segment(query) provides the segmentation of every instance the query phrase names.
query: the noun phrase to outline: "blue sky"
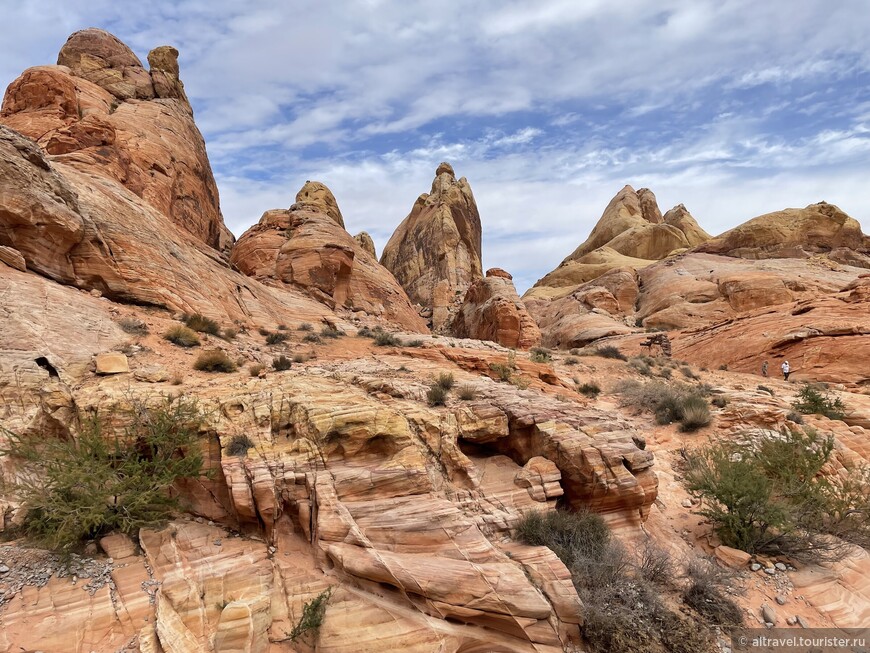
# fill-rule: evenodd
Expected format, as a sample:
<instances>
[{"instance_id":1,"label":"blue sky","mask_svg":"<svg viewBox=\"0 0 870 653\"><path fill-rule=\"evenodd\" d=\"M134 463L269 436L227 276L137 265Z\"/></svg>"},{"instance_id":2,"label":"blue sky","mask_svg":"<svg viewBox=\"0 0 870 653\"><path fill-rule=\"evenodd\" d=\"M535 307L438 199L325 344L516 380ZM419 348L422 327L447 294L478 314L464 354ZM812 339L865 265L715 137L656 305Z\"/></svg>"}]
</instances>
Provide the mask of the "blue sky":
<instances>
[{"instance_id":1,"label":"blue sky","mask_svg":"<svg viewBox=\"0 0 870 653\"><path fill-rule=\"evenodd\" d=\"M445 160L470 181L480 209L484 232L484 266L509 269L521 292L554 267L585 238L609 200L624 184L653 189L663 210L683 202L705 229L716 234L763 212L825 200L837 204L868 228L870 219L870 2L864 0L815 1L678 0L537 0L533 2L296 1L158 0L150 3L101 0L0 0L0 14L8 27L0 32L0 84L6 85L28 66L51 63L70 32L86 27L103 27L129 44L142 59L156 45L171 44L179 48L181 72L215 170L226 223L238 236L267 209L289 206L305 179L321 180L334 191L350 231L369 230L380 250L420 193L427 191L438 162Z\"/></svg>"}]
</instances>

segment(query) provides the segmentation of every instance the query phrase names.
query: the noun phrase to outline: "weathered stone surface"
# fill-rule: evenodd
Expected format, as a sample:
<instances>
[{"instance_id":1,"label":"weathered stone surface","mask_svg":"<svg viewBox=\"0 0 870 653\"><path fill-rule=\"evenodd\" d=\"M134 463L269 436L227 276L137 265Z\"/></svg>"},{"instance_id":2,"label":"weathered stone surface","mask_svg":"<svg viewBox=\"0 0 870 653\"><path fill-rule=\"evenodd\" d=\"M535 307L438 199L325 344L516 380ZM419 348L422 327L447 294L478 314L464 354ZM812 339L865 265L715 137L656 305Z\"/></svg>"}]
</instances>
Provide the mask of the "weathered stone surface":
<instances>
[{"instance_id":1,"label":"weathered stone surface","mask_svg":"<svg viewBox=\"0 0 870 653\"><path fill-rule=\"evenodd\" d=\"M366 232L364 231L354 236L354 240L358 243L363 250L370 254L373 258L377 258L375 246L372 237Z\"/></svg>"},{"instance_id":2,"label":"weathered stone surface","mask_svg":"<svg viewBox=\"0 0 870 653\"><path fill-rule=\"evenodd\" d=\"M100 547L108 557L113 560L120 560L136 554L137 550L136 544L129 536L120 533L116 533L102 537L99 541Z\"/></svg>"},{"instance_id":3,"label":"weathered stone surface","mask_svg":"<svg viewBox=\"0 0 870 653\"><path fill-rule=\"evenodd\" d=\"M0 262L19 271L26 271L26 263L23 257L19 251L13 248L5 246L0 246Z\"/></svg>"},{"instance_id":4,"label":"weathered stone surface","mask_svg":"<svg viewBox=\"0 0 870 653\"><path fill-rule=\"evenodd\" d=\"M437 169L430 193L421 195L415 203L410 213L399 226L383 250L381 262L395 277L405 290L412 301L432 310L432 327L437 330L447 326L452 305L462 297L470 284L483 276L481 261L481 226L479 214L470 186L464 177L457 180L450 164L442 163Z\"/></svg>"},{"instance_id":5,"label":"weathered stone surface","mask_svg":"<svg viewBox=\"0 0 870 653\"><path fill-rule=\"evenodd\" d=\"M268 284L299 289L330 308L362 312L381 317L409 331L426 332L426 325L391 274L353 238L344 229L337 203L328 188L317 182L307 182L296 198L296 203L288 210L266 211L259 223L242 235L232 252L231 263L242 272Z\"/></svg>"},{"instance_id":6,"label":"weathered stone surface","mask_svg":"<svg viewBox=\"0 0 870 653\"><path fill-rule=\"evenodd\" d=\"M504 346L519 349L528 349L540 343L540 331L517 294L512 282L512 277L505 271L495 268L487 271L485 278L474 281L466 292L462 305L454 317L449 330L458 337L494 341Z\"/></svg>"},{"instance_id":7,"label":"weathered stone surface","mask_svg":"<svg viewBox=\"0 0 870 653\"><path fill-rule=\"evenodd\" d=\"M110 353L98 354L95 358L96 370L97 374L112 374L125 373L129 372L129 366L127 358L123 353Z\"/></svg>"},{"instance_id":8,"label":"weathered stone surface","mask_svg":"<svg viewBox=\"0 0 870 653\"><path fill-rule=\"evenodd\" d=\"M741 569L747 565L751 559L751 554L728 546L720 545L714 549L714 554L716 558L729 567L736 569Z\"/></svg>"},{"instance_id":9,"label":"weathered stone surface","mask_svg":"<svg viewBox=\"0 0 870 653\"><path fill-rule=\"evenodd\" d=\"M169 371L164 367L160 365L146 365L134 370L134 377L138 380L150 383L156 383L168 381L170 377Z\"/></svg>"}]
</instances>

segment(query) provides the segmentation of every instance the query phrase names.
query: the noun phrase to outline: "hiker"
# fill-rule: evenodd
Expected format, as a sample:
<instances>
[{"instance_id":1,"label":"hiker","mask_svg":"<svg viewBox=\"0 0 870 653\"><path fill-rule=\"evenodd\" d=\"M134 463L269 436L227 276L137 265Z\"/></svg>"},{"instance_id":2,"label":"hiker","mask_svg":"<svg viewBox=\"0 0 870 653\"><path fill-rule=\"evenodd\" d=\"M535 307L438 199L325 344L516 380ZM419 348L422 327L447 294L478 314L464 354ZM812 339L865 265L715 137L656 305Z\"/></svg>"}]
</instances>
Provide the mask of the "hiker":
<instances>
[{"instance_id":1,"label":"hiker","mask_svg":"<svg viewBox=\"0 0 870 653\"><path fill-rule=\"evenodd\" d=\"M761 368L761 372L763 377L768 377L768 362L769 361L765 360L762 365Z\"/></svg>"},{"instance_id":2,"label":"hiker","mask_svg":"<svg viewBox=\"0 0 870 653\"><path fill-rule=\"evenodd\" d=\"M790 366L788 362L789 361L784 361L781 367L785 382L786 380L787 382L789 377L790 371Z\"/></svg>"}]
</instances>

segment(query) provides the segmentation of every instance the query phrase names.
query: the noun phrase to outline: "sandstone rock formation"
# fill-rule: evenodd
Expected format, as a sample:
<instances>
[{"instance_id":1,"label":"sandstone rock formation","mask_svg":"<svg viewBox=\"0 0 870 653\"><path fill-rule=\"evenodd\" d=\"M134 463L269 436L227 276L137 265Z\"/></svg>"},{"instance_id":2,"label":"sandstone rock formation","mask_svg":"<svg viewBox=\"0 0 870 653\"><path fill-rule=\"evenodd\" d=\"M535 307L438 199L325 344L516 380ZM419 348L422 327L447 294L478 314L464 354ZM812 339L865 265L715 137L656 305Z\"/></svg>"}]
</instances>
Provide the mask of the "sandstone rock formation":
<instances>
[{"instance_id":1,"label":"sandstone rock formation","mask_svg":"<svg viewBox=\"0 0 870 653\"><path fill-rule=\"evenodd\" d=\"M485 278L474 281L465 294L461 308L456 314L449 330L458 337L493 341L510 348L527 349L540 344L540 331L517 294L510 274L498 268L487 270Z\"/></svg>"},{"instance_id":2,"label":"sandstone rock formation","mask_svg":"<svg viewBox=\"0 0 870 653\"><path fill-rule=\"evenodd\" d=\"M342 308L383 317L409 331L426 332L426 325L392 275L361 245L344 230L342 215L330 190L324 184L308 181L296 196L296 203L288 210L268 210L258 223L241 236L231 254L231 263L243 273L267 284L297 288L333 309Z\"/></svg>"},{"instance_id":3,"label":"sandstone rock formation","mask_svg":"<svg viewBox=\"0 0 870 653\"><path fill-rule=\"evenodd\" d=\"M457 180L451 166L443 162L437 169L430 193L421 195L415 203L410 213L399 226L383 250L381 262L395 277L405 290L411 300L432 311L432 327L438 331L447 325L451 308L473 281L482 277L481 250L481 226L479 214L470 186L464 177Z\"/></svg>"},{"instance_id":4,"label":"sandstone rock formation","mask_svg":"<svg viewBox=\"0 0 870 653\"><path fill-rule=\"evenodd\" d=\"M366 232L364 231L354 236L354 240L368 253L374 258L377 259L375 246L372 237Z\"/></svg>"}]
</instances>

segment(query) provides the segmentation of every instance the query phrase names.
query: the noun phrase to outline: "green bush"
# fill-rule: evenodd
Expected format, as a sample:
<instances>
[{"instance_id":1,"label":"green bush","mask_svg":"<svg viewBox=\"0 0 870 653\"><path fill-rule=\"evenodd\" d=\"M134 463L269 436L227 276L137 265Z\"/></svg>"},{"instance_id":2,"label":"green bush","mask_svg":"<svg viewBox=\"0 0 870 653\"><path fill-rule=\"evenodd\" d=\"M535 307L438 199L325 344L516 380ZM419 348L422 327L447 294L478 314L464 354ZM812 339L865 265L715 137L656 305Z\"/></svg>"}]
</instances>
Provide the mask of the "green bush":
<instances>
[{"instance_id":1,"label":"green bush","mask_svg":"<svg viewBox=\"0 0 870 653\"><path fill-rule=\"evenodd\" d=\"M511 351L505 363L491 363L489 366L490 370L495 373L497 377L500 381L510 383L517 369L515 352Z\"/></svg>"},{"instance_id":2,"label":"green bush","mask_svg":"<svg viewBox=\"0 0 870 653\"><path fill-rule=\"evenodd\" d=\"M220 334L220 327L217 322L200 314L186 315L184 321L185 326L194 331L217 336Z\"/></svg>"},{"instance_id":3,"label":"green bush","mask_svg":"<svg viewBox=\"0 0 870 653\"><path fill-rule=\"evenodd\" d=\"M844 476L826 476L820 473L833 451L833 436L822 437L814 430L784 429L781 433L769 435L750 443L717 442L689 456L686 477L687 490L702 500L701 514L710 520L723 543L748 552L791 556L797 559L821 560L838 556L842 551L841 545L831 535L855 542L866 542L870 533L866 518L870 504L866 490L867 469L856 470Z\"/></svg>"},{"instance_id":4,"label":"green bush","mask_svg":"<svg viewBox=\"0 0 870 653\"><path fill-rule=\"evenodd\" d=\"M303 639L310 635L316 640L325 615L327 606L332 592L332 587L329 588L310 601L306 602L303 606L302 615L289 634L287 638L294 642L301 638Z\"/></svg>"},{"instance_id":5,"label":"green bush","mask_svg":"<svg viewBox=\"0 0 870 653\"><path fill-rule=\"evenodd\" d=\"M266 344L271 345L276 345L285 342L288 338L288 334L281 332L275 332L269 333L266 337Z\"/></svg>"},{"instance_id":6,"label":"green bush","mask_svg":"<svg viewBox=\"0 0 870 653\"><path fill-rule=\"evenodd\" d=\"M222 351L217 348L212 350L206 350L200 353L193 365L194 369L199 371L228 373L233 372L237 369L235 363Z\"/></svg>"},{"instance_id":7,"label":"green bush","mask_svg":"<svg viewBox=\"0 0 870 653\"><path fill-rule=\"evenodd\" d=\"M433 383L427 392L427 401L430 406L441 406L445 405L448 392L446 389L437 383Z\"/></svg>"},{"instance_id":8,"label":"green bush","mask_svg":"<svg viewBox=\"0 0 870 653\"><path fill-rule=\"evenodd\" d=\"M644 383L631 380L622 382L616 387L621 396L621 404L654 414L657 423L663 425L680 422L685 431L695 430L710 423L710 415L706 400L700 395L698 390L689 386L679 384L669 385L657 380Z\"/></svg>"},{"instance_id":9,"label":"green bush","mask_svg":"<svg viewBox=\"0 0 870 653\"><path fill-rule=\"evenodd\" d=\"M333 339L337 339L344 336L344 332L341 331L333 327L328 326L324 326L321 330L320 335L324 338Z\"/></svg>"},{"instance_id":10,"label":"green bush","mask_svg":"<svg viewBox=\"0 0 870 653\"><path fill-rule=\"evenodd\" d=\"M177 496L171 489L177 480L202 476L203 462L198 435L204 424L204 415L194 400L177 397L164 399L160 404L148 406L136 401L130 408L113 407L104 412L83 418L76 437L60 439L38 432L20 436L6 431L7 444L0 454L17 460L24 473L18 476L12 491L28 511L22 527L25 533L47 547L68 550L82 540L91 539L115 530L133 534L141 527L155 524L170 517L179 506Z\"/></svg>"},{"instance_id":11,"label":"green bush","mask_svg":"<svg viewBox=\"0 0 870 653\"><path fill-rule=\"evenodd\" d=\"M682 432L693 432L711 423L711 414L707 402L704 398L697 395L689 395L683 399L681 407L681 413L680 421Z\"/></svg>"},{"instance_id":12,"label":"green bush","mask_svg":"<svg viewBox=\"0 0 870 653\"><path fill-rule=\"evenodd\" d=\"M291 369L292 365L291 361L283 354L273 359L272 364L273 369L277 371L285 371Z\"/></svg>"},{"instance_id":13,"label":"green bush","mask_svg":"<svg viewBox=\"0 0 870 653\"><path fill-rule=\"evenodd\" d=\"M845 415L845 406L840 398L832 395L826 391L822 391L815 387L809 384L804 384L798 393L798 399L791 405L799 412L805 414L814 414L821 415L834 420L842 420Z\"/></svg>"},{"instance_id":14,"label":"green bush","mask_svg":"<svg viewBox=\"0 0 870 653\"><path fill-rule=\"evenodd\" d=\"M600 387L594 382L586 382L579 385L578 388L578 392L585 395L585 396L596 397L601 391Z\"/></svg>"},{"instance_id":15,"label":"green bush","mask_svg":"<svg viewBox=\"0 0 870 653\"><path fill-rule=\"evenodd\" d=\"M445 373L443 372L439 374L436 383L445 390L449 390L453 388L455 384L455 379L453 373Z\"/></svg>"},{"instance_id":16,"label":"green bush","mask_svg":"<svg viewBox=\"0 0 870 653\"><path fill-rule=\"evenodd\" d=\"M312 333L309 333L303 337L303 342L315 344L318 344L322 343L322 339L317 335Z\"/></svg>"},{"instance_id":17,"label":"green bush","mask_svg":"<svg viewBox=\"0 0 870 653\"><path fill-rule=\"evenodd\" d=\"M166 333L165 332L163 338L179 346L188 348L196 346L200 344L199 338L195 332L189 328L181 325L172 326Z\"/></svg>"},{"instance_id":18,"label":"green bush","mask_svg":"<svg viewBox=\"0 0 870 653\"><path fill-rule=\"evenodd\" d=\"M595 355L606 358L626 361L627 358L617 347L608 345L598 347L594 352Z\"/></svg>"},{"instance_id":19,"label":"green bush","mask_svg":"<svg viewBox=\"0 0 870 653\"><path fill-rule=\"evenodd\" d=\"M537 363L548 363L552 361L552 354L548 349L540 347L533 347L530 351L530 360Z\"/></svg>"},{"instance_id":20,"label":"green bush","mask_svg":"<svg viewBox=\"0 0 870 653\"><path fill-rule=\"evenodd\" d=\"M246 455L248 450L254 447L253 441L246 435L235 435L231 440L227 447L226 452L228 456L237 456L242 457Z\"/></svg>"},{"instance_id":21,"label":"green bush","mask_svg":"<svg viewBox=\"0 0 870 653\"><path fill-rule=\"evenodd\" d=\"M394 334L382 331L375 334L374 340L376 346L401 346L401 342Z\"/></svg>"}]
</instances>

